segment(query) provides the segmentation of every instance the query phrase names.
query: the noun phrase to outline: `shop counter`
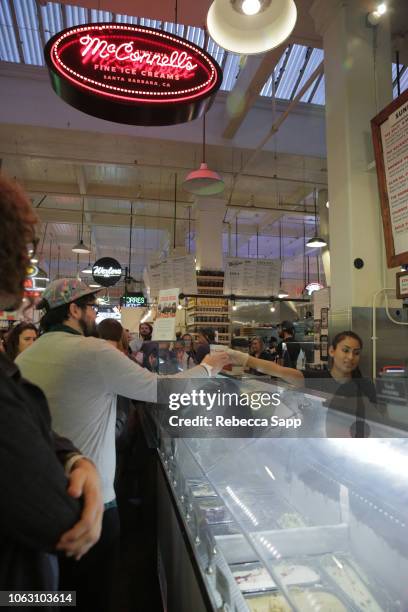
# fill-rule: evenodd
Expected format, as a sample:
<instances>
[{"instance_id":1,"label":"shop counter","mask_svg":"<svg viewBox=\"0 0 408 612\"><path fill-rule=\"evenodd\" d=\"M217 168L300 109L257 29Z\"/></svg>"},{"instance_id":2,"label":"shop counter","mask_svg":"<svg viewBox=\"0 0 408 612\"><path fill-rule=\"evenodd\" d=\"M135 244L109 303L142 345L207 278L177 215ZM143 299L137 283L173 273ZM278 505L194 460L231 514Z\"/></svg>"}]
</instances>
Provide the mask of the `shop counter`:
<instances>
[{"instance_id":1,"label":"shop counter","mask_svg":"<svg viewBox=\"0 0 408 612\"><path fill-rule=\"evenodd\" d=\"M158 570L164 608L170 612L194 612L223 610L229 612L329 611L333 612L374 611L402 612L408 609L408 537L408 444L404 437L388 437L391 431L384 425L383 437L364 439L292 437L269 437L265 434L246 438L210 436L203 438L174 438L163 425L162 409L149 407L144 411L143 421L151 445L156 445L157 463ZM309 402L323 412L324 398L310 393L303 395L302 406L287 390L286 403L282 410L295 414ZM271 382L246 380L238 383L248 389L255 383L257 389Z\"/></svg>"}]
</instances>

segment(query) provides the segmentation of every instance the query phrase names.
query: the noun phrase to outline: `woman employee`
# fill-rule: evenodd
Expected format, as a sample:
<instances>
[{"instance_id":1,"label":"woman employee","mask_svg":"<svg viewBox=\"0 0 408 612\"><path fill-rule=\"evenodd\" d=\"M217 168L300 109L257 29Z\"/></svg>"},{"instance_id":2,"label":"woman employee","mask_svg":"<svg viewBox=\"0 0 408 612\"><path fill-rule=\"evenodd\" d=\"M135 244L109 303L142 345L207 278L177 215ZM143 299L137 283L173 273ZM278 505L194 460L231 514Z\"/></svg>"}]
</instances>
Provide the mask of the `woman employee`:
<instances>
[{"instance_id":1,"label":"woman employee","mask_svg":"<svg viewBox=\"0 0 408 612\"><path fill-rule=\"evenodd\" d=\"M331 407L350 413L350 406L357 420L354 429L346 433L353 436L360 437L364 432L364 427L359 427L365 416L365 410L364 397L372 403L376 403L376 394L374 385L370 380L362 378L359 368L360 357L363 346L361 338L355 333L351 331L343 331L335 336L329 349L329 354L331 358L331 366L329 370L307 370L303 372L295 369L286 367L236 351L229 351L231 358L237 363L257 370L263 373L277 377L298 387L306 386L306 387L331 393L335 396L331 403ZM339 433L332 424L327 423L327 435L334 435ZM350 402L351 398L355 398L358 402ZM338 398L343 398L340 407ZM348 398L348 402L344 405L344 398Z\"/></svg>"}]
</instances>

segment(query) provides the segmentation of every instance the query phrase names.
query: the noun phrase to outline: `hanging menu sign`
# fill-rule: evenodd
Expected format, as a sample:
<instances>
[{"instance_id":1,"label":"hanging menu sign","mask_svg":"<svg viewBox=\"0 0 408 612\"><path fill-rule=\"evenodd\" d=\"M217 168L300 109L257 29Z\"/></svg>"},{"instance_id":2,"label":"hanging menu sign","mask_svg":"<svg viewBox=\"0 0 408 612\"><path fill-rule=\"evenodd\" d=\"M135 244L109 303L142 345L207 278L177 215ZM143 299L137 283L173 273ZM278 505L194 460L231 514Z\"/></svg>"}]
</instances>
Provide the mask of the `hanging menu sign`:
<instances>
[{"instance_id":1,"label":"hanging menu sign","mask_svg":"<svg viewBox=\"0 0 408 612\"><path fill-rule=\"evenodd\" d=\"M161 291L160 291L158 299L157 316L154 324L153 331L152 340L157 341L173 341L176 337L176 319L179 291L178 287Z\"/></svg>"},{"instance_id":2,"label":"hanging menu sign","mask_svg":"<svg viewBox=\"0 0 408 612\"><path fill-rule=\"evenodd\" d=\"M150 290L150 298L156 298L161 290L173 287L179 287L181 292L188 294L197 294L197 283L195 265L195 259L194 255L181 256L171 257L160 262L149 266L146 280Z\"/></svg>"},{"instance_id":3,"label":"hanging menu sign","mask_svg":"<svg viewBox=\"0 0 408 612\"><path fill-rule=\"evenodd\" d=\"M250 296L269 297L277 295L280 287L281 265L281 260L275 260L246 258L226 258L225 263L224 288L224 295Z\"/></svg>"},{"instance_id":4,"label":"hanging menu sign","mask_svg":"<svg viewBox=\"0 0 408 612\"><path fill-rule=\"evenodd\" d=\"M171 125L193 120L207 112L222 81L222 71L213 58L201 48L187 40L164 31L132 24L106 23L95 23L72 27L59 32L48 41L44 51L53 89L65 102L86 113L110 121L135 125Z\"/></svg>"},{"instance_id":5,"label":"hanging menu sign","mask_svg":"<svg viewBox=\"0 0 408 612\"><path fill-rule=\"evenodd\" d=\"M376 116L371 122L383 222L387 259L387 264L389 268L408 263L408 89Z\"/></svg>"}]
</instances>

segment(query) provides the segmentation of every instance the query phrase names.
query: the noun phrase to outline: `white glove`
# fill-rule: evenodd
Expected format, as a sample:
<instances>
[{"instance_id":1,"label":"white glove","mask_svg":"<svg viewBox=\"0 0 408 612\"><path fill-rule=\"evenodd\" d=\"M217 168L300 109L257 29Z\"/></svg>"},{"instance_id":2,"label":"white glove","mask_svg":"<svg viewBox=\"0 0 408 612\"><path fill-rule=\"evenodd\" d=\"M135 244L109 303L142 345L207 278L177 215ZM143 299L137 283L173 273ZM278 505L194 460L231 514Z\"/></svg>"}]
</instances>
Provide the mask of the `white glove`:
<instances>
[{"instance_id":1,"label":"white glove","mask_svg":"<svg viewBox=\"0 0 408 612\"><path fill-rule=\"evenodd\" d=\"M226 351L233 365L238 365L244 367L246 366L249 358L249 354L247 353L243 353L243 352L227 348Z\"/></svg>"}]
</instances>

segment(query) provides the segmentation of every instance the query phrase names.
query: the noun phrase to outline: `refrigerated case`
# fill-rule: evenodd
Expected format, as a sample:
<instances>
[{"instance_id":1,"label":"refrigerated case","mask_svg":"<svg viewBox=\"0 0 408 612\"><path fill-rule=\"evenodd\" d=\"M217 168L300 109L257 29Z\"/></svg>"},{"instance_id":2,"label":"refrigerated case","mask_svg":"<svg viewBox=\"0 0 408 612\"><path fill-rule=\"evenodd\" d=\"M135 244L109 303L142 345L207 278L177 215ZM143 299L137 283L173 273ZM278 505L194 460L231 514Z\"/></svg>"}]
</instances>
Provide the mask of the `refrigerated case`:
<instances>
[{"instance_id":1,"label":"refrigerated case","mask_svg":"<svg viewBox=\"0 0 408 612\"><path fill-rule=\"evenodd\" d=\"M405 439L242 438L172 439L162 430L158 442L158 537L159 573L165 609L171 612L199 612L206 610L221 610L233 612L326 611L408 611L408 538L408 445Z\"/></svg>"}]
</instances>

